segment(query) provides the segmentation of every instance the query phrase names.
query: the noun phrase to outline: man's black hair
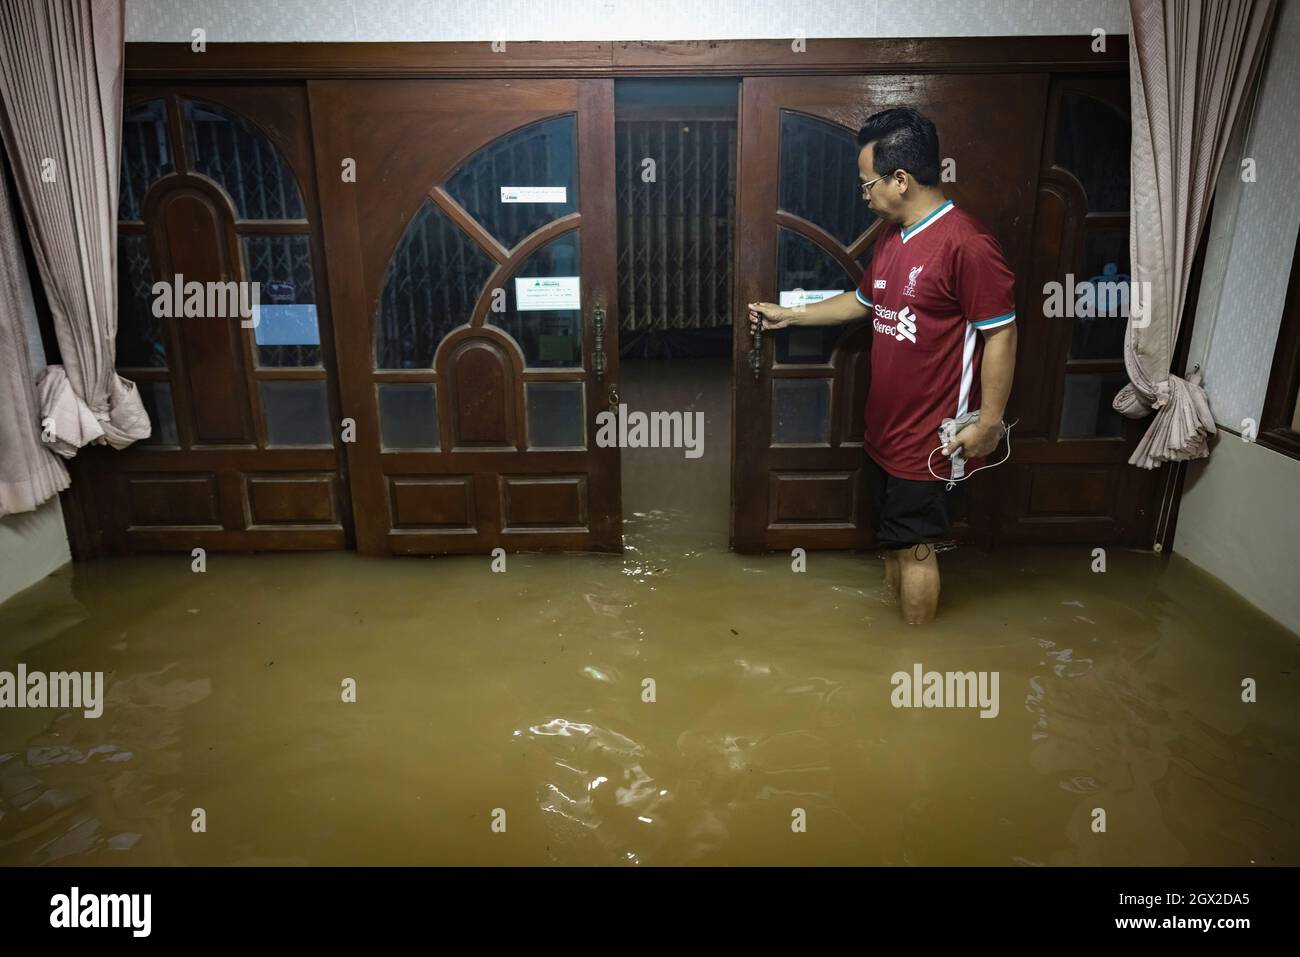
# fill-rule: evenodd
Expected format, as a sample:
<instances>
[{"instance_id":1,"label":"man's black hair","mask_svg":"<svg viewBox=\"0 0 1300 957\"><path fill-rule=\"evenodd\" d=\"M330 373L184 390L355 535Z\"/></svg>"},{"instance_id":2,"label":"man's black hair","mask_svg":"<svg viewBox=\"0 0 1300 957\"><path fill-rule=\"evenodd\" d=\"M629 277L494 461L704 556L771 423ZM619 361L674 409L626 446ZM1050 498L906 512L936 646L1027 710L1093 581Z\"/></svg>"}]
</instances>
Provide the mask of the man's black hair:
<instances>
[{"instance_id":1,"label":"man's black hair","mask_svg":"<svg viewBox=\"0 0 1300 957\"><path fill-rule=\"evenodd\" d=\"M932 122L917 110L910 108L895 108L879 112L869 117L858 132L857 141L861 148L873 143L873 167L877 175L888 176L898 169L906 170L922 186L936 186L940 181L940 160L937 130Z\"/></svg>"}]
</instances>

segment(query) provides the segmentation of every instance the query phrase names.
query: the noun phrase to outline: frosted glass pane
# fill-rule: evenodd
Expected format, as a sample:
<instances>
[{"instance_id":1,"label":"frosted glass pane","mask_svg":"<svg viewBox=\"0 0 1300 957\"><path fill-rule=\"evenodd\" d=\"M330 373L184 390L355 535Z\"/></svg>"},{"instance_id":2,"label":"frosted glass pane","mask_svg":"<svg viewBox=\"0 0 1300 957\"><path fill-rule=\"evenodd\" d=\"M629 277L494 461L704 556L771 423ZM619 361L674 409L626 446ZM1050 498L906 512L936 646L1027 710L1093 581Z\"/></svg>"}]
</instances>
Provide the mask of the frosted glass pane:
<instances>
[{"instance_id":1,"label":"frosted glass pane","mask_svg":"<svg viewBox=\"0 0 1300 957\"><path fill-rule=\"evenodd\" d=\"M278 446L328 446L332 444L328 415L328 407L325 383L320 380L302 381L264 381L260 383L262 402L266 423L268 444Z\"/></svg>"},{"instance_id":2,"label":"frosted glass pane","mask_svg":"<svg viewBox=\"0 0 1300 957\"><path fill-rule=\"evenodd\" d=\"M829 439L831 383L829 379L775 379L773 383L772 444L827 444Z\"/></svg>"},{"instance_id":3,"label":"frosted glass pane","mask_svg":"<svg viewBox=\"0 0 1300 957\"><path fill-rule=\"evenodd\" d=\"M436 385L432 383L380 384L379 395L383 446L385 450L414 449L439 449L439 441L436 398Z\"/></svg>"},{"instance_id":4,"label":"frosted glass pane","mask_svg":"<svg viewBox=\"0 0 1300 957\"><path fill-rule=\"evenodd\" d=\"M1111 373L1107 374L1078 374L1066 375L1059 436L1063 438L1118 437L1123 434L1123 418L1112 406L1113 397L1128 382L1127 375Z\"/></svg>"},{"instance_id":5,"label":"frosted glass pane","mask_svg":"<svg viewBox=\"0 0 1300 957\"><path fill-rule=\"evenodd\" d=\"M583 413L583 382L560 382L556 383L526 383L529 448L579 448L585 446L585 433Z\"/></svg>"}]
</instances>

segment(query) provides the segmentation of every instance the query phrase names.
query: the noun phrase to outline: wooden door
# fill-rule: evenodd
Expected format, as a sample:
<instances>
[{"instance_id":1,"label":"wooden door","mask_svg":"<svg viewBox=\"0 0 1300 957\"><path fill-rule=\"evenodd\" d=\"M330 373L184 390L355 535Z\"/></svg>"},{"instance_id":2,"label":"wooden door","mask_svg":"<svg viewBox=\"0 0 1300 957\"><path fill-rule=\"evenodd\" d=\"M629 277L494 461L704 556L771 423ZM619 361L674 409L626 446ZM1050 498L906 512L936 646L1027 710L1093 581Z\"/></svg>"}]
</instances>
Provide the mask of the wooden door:
<instances>
[{"instance_id":1,"label":"wooden door","mask_svg":"<svg viewBox=\"0 0 1300 957\"><path fill-rule=\"evenodd\" d=\"M482 80L321 81L309 83L346 416L355 421L354 441L347 443L359 550L369 554L486 553L492 549L621 550L618 448L598 448L596 415L617 401L618 361L612 79Z\"/></svg>"},{"instance_id":2,"label":"wooden door","mask_svg":"<svg viewBox=\"0 0 1300 957\"><path fill-rule=\"evenodd\" d=\"M995 538L1006 541L1152 547L1161 488L1169 470L1147 471L1127 463L1151 419L1127 420L1112 408L1113 397L1128 381L1122 352L1127 320L1109 292L1129 281L1130 155L1129 89L1126 77L1058 74L1052 78L1040 150L1040 174L1034 198L1034 241L1027 268L1032 291L1019 314L1020 343L1016 377L1008 415L1018 419L1012 458L994 484L998 494L989 507L996 510ZM1060 307L1065 300L1074 301L1073 315L1062 315Z\"/></svg>"},{"instance_id":3,"label":"wooden door","mask_svg":"<svg viewBox=\"0 0 1300 957\"><path fill-rule=\"evenodd\" d=\"M77 555L158 550L247 550L343 548L350 537L350 507L336 425L339 417L305 90L297 85L132 86L126 90L119 202L117 370L137 386L154 426L151 437L120 452L89 446L75 458L74 521L82 533ZM213 297L193 311L166 308L154 284L187 290L193 282L261 287L256 322L211 309Z\"/></svg>"},{"instance_id":4,"label":"wooden door","mask_svg":"<svg viewBox=\"0 0 1300 957\"><path fill-rule=\"evenodd\" d=\"M881 226L860 196L855 135L868 115L893 106L911 105L932 118L939 130L941 151L955 180L942 184L950 197L981 219L997 236L1017 277L1017 301L1025 299L1043 112L1048 89L1045 75L746 77L742 83L737 235L740 241L734 333L733 545L738 548L848 548L872 542L863 475L863 414L870 376L870 324L786 330L751 337L745 317L748 301L781 301L781 293L850 291L856 288ZM960 538L987 537L993 513L982 499L997 492L988 481L973 483L971 524L956 529Z\"/></svg>"}]
</instances>

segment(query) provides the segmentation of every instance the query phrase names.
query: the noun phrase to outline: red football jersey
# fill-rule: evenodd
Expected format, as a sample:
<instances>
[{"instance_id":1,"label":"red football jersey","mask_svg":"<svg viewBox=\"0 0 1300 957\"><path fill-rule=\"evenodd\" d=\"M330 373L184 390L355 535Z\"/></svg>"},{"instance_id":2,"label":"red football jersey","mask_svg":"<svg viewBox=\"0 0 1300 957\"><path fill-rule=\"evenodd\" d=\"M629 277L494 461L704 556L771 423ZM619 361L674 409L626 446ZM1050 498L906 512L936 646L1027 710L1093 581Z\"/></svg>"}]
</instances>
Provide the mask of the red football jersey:
<instances>
[{"instance_id":1,"label":"red football jersey","mask_svg":"<svg viewBox=\"0 0 1300 957\"><path fill-rule=\"evenodd\" d=\"M904 479L961 478L984 462L972 459L957 467L940 452L931 453L939 446L938 429L943 419L980 409L980 369L983 347L982 332L1015 321L1014 277L995 238L977 220L949 200L906 231L893 225L878 241L857 293L859 300L873 310L872 375L865 413L864 448L887 472Z\"/></svg>"}]
</instances>

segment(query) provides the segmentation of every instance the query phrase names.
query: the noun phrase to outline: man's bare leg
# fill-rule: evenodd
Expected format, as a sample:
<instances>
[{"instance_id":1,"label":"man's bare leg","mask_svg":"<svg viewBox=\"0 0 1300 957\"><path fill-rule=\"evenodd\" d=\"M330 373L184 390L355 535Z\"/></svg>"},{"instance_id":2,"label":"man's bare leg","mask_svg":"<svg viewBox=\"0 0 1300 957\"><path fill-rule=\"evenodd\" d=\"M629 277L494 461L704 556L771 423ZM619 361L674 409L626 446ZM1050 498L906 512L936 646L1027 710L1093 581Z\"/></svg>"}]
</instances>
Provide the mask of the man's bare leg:
<instances>
[{"instance_id":1,"label":"man's bare leg","mask_svg":"<svg viewBox=\"0 0 1300 957\"><path fill-rule=\"evenodd\" d=\"M895 597L899 597L901 584L900 579L899 563L897 557L892 551L886 554L884 561L885 567L885 583Z\"/></svg>"},{"instance_id":2,"label":"man's bare leg","mask_svg":"<svg viewBox=\"0 0 1300 957\"><path fill-rule=\"evenodd\" d=\"M940 591L940 578L936 554L930 545L918 545L895 551L892 557L897 566L900 583L900 605L904 619L909 624L924 624L933 620L936 615ZM886 565L887 581L889 574L889 560Z\"/></svg>"}]
</instances>

